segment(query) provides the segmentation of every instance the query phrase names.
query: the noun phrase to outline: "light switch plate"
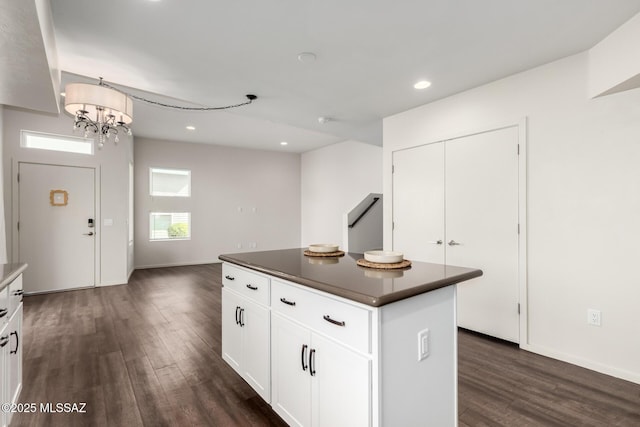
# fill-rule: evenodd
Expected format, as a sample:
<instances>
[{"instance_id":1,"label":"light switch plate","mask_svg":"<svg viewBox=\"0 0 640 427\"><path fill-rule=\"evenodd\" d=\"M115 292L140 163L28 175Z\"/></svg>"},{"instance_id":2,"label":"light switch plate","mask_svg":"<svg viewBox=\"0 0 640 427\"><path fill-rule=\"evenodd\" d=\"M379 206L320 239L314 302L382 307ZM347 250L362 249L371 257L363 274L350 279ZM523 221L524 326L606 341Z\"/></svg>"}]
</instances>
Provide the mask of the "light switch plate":
<instances>
[{"instance_id":1,"label":"light switch plate","mask_svg":"<svg viewBox=\"0 0 640 427\"><path fill-rule=\"evenodd\" d=\"M429 329L425 329L418 332L418 361L421 361L425 359L429 356Z\"/></svg>"}]
</instances>

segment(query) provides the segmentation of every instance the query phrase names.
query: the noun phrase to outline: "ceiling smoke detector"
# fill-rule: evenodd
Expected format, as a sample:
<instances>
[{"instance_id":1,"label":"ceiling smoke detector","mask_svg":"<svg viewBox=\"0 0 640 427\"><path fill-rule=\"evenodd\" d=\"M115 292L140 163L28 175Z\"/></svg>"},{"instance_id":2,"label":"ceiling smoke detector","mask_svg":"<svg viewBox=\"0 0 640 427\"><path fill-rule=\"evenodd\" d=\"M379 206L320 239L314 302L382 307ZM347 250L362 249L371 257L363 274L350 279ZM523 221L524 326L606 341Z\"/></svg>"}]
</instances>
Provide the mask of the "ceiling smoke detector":
<instances>
[{"instance_id":1,"label":"ceiling smoke detector","mask_svg":"<svg viewBox=\"0 0 640 427\"><path fill-rule=\"evenodd\" d=\"M303 52L297 55L297 57L298 61L304 63L310 63L315 61L316 60L316 56L314 53L310 52Z\"/></svg>"}]
</instances>

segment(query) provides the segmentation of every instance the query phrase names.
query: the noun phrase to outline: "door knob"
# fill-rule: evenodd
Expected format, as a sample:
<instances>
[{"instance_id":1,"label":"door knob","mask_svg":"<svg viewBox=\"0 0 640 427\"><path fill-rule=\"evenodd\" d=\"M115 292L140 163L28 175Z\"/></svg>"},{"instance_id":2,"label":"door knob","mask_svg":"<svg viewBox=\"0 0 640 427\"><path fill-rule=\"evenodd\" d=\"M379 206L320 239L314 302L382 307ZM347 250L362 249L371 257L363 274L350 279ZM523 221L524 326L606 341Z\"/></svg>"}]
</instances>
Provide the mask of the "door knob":
<instances>
[{"instance_id":1,"label":"door knob","mask_svg":"<svg viewBox=\"0 0 640 427\"><path fill-rule=\"evenodd\" d=\"M89 232L87 233L82 233L85 235L89 236L93 236L94 234L93 232Z\"/></svg>"},{"instance_id":2,"label":"door knob","mask_svg":"<svg viewBox=\"0 0 640 427\"><path fill-rule=\"evenodd\" d=\"M449 246L460 245L462 244L460 243L459 243L453 240L450 240L448 243Z\"/></svg>"},{"instance_id":3,"label":"door knob","mask_svg":"<svg viewBox=\"0 0 640 427\"><path fill-rule=\"evenodd\" d=\"M440 239L436 241L429 241L430 244L434 244L441 245L443 244L443 241Z\"/></svg>"}]
</instances>

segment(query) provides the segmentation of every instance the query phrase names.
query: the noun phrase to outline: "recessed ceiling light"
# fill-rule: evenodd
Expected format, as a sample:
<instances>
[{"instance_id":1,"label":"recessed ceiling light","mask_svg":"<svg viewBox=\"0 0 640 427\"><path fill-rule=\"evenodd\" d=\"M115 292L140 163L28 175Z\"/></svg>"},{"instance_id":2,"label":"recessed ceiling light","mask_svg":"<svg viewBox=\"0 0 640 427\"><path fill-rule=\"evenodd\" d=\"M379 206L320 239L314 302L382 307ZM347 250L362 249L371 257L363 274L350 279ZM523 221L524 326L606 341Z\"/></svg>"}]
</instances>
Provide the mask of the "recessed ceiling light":
<instances>
[{"instance_id":1,"label":"recessed ceiling light","mask_svg":"<svg viewBox=\"0 0 640 427\"><path fill-rule=\"evenodd\" d=\"M187 128L185 129L192 131L196 129L195 126L189 125L185 127Z\"/></svg>"},{"instance_id":2,"label":"recessed ceiling light","mask_svg":"<svg viewBox=\"0 0 640 427\"><path fill-rule=\"evenodd\" d=\"M288 145L288 142L283 141L279 143L281 144L280 145L284 146Z\"/></svg>"},{"instance_id":3,"label":"recessed ceiling light","mask_svg":"<svg viewBox=\"0 0 640 427\"><path fill-rule=\"evenodd\" d=\"M431 86L431 82L424 80L420 81L418 81L418 82L414 84L414 88L417 89L425 89Z\"/></svg>"}]
</instances>

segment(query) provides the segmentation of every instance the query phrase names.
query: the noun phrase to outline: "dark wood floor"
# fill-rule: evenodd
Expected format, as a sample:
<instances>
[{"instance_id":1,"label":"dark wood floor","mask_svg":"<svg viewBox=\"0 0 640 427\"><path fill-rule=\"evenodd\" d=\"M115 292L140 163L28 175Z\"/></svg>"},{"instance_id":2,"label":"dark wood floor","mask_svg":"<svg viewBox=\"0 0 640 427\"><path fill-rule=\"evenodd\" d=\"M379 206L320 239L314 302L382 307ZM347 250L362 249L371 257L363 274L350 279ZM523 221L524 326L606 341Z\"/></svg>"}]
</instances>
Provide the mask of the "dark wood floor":
<instances>
[{"instance_id":1,"label":"dark wood floor","mask_svg":"<svg viewBox=\"0 0 640 427\"><path fill-rule=\"evenodd\" d=\"M26 403L86 402L87 414L48 413L16 414L12 426L280 426L286 424L221 360L220 325L220 264L135 271L128 286L117 286L28 297L24 298L24 386L20 401ZM640 386L519 350L516 346L463 331L459 334L459 426L640 426Z\"/></svg>"}]
</instances>

